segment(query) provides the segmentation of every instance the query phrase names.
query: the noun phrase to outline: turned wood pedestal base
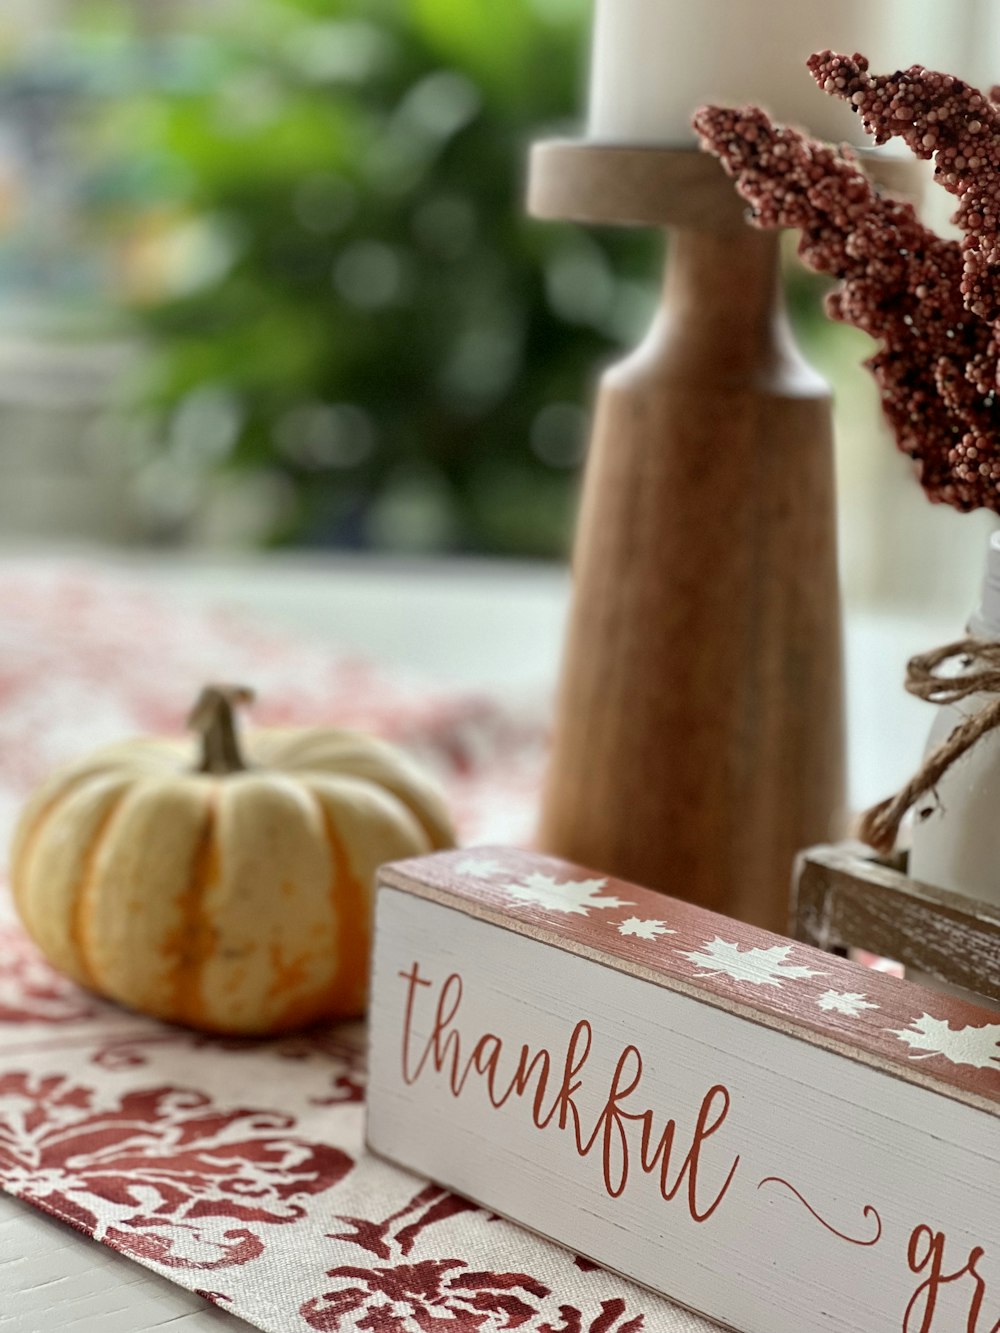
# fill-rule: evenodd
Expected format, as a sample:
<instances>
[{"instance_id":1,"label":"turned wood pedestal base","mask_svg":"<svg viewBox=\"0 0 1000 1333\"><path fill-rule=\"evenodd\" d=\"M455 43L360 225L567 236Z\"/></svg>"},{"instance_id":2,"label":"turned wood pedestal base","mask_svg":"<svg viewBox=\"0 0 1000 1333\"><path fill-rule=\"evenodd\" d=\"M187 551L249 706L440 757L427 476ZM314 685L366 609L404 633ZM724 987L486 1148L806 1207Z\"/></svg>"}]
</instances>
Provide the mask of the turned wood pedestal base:
<instances>
[{"instance_id":1,"label":"turned wood pedestal base","mask_svg":"<svg viewBox=\"0 0 1000 1333\"><path fill-rule=\"evenodd\" d=\"M835 835L842 816L844 769L841 648L830 393L795 348L782 307L778 235L756 231L744 222L744 206L714 160L693 152L553 143L535 148L529 205L537 217L668 227L669 255L662 306L646 339L633 354L606 374L600 384L574 558L574 592L538 848L776 931L787 930L789 884L796 851Z\"/></svg>"}]
</instances>

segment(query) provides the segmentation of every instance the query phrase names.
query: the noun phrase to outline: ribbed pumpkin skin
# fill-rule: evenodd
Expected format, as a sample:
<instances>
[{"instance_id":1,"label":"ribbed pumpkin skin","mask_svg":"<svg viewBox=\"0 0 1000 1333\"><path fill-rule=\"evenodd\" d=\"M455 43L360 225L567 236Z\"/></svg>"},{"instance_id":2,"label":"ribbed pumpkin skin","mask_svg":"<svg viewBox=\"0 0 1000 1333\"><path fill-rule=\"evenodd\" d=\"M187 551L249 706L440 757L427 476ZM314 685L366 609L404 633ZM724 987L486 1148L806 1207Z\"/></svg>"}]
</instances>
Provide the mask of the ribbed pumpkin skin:
<instances>
[{"instance_id":1,"label":"ribbed pumpkin skin","mask_svg":"<svg viewBox=\"0 0 1000 1333\"><path fill-rule=\"evenodd\" d=\"M112 746L59 771L32 798L19 820L12 853L12 884L16 906L29 933L53 965L94 991L161 1019L220 1033L259 1034L288 1030L317 1020L355 1017L365 1010L373 879L380 863L454 845L448 814L439 791L407 758L381 741L347 732L319 729L249 732L243 745L249 769L219 777L194 772L197 746L179 741L147 739Z\"/></svg>"}]
</instances>

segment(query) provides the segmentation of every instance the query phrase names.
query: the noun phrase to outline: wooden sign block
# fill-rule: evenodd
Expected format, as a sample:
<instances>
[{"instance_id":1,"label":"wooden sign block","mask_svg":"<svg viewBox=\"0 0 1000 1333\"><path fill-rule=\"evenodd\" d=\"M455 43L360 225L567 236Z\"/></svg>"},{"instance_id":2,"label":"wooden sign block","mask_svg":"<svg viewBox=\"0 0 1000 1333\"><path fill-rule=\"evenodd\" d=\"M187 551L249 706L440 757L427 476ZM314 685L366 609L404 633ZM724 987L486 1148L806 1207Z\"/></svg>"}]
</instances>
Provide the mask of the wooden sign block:
<instances>
[{"instance_id":1,"label":"wooden sign block","mask_svg":"<svg viewBox=\"0 0 1000 1333\"><path fill-rule=\"evenodd\" d=\"M1000 1333L1000 1029L995 1014L634 886L527 852L493 850L447 853L383 868L378 886L367 1134L371 1149L743 1333Z\"/></svg>"}]
</instances>

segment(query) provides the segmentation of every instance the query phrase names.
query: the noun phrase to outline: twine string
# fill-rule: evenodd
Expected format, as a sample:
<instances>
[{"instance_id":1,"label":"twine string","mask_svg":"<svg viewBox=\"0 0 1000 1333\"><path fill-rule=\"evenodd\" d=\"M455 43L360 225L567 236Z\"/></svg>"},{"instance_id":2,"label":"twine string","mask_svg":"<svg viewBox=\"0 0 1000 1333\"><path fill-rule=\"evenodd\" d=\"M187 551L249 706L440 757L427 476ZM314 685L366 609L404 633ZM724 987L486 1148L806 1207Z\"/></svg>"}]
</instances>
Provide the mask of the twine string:
<instances>
[{"instance_id":1,"label":"twine string","mask_svg":"<svg viewBox=\"0 0 1000 1333\"><path fill-rule=\"evenodd\" d=\"M961 756L973 748L983 736L1000 727L1000 643L972 638L967 638L914 657L908 662L905 686L908 693L925 701L943 705L955 705L975 695L993 695L982 707L958 724L944 741L927 756L918 772L896 795L873 806L862 815L857 831L859 838L881 855L889 855L894 850L903 819L921 797L932 791L944 775ZM941 669L956 662L960 669L956 674L940 675Z\"/></svg>"}]
</instances>

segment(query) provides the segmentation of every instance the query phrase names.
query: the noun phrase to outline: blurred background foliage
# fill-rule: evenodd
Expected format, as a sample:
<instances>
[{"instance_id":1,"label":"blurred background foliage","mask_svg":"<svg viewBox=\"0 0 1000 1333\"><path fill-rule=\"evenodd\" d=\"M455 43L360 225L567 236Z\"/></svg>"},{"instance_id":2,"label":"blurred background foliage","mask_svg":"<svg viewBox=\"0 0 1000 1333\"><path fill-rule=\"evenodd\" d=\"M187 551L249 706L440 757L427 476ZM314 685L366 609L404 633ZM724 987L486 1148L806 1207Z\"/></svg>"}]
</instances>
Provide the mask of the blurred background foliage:
<instances>
[{"instance_id":1,"label":"blurred background foliage","mask_svg":"<svg viewBox=\"0 0 1000 1333\"><path fill-rule=\"evenodd\" d=\"M655 306L663 249L656 235L535 223L524 217L525 151L534 137L573 130L580 118L589 15L587 0L255 0L207 5L166 0L24 0L21 24L0 19L5 139L0 136L0 221L5 207L3 164L30 157L31 206L10 202L0 253L3 323L89 344L76 378L93 382L95 347L114 347L108 403L91 423L92 442L123 471L122 492L142 539L552 556L566 550L595 370L640 335ZM798 269L792 287L797 314L820 346L817 284ZM37 4L60 11L39 26ZM124 379L130 410L117 410Z\"/></svg>"},{"instance_id":2,"label":"blurred background foliage","mask_svg":"<svg viewBox=\"0 0 1000 1333\"><path fill-rule=\"evenodd\" d=\"M200 21L198 31L149 34L140 85L109 103L94 150L108 163L100 194L122 206L126 296L152 350L143 375L148 496L161 501L165 531L184 518L207 472L235 471L264 540L341 546L550 555L564 550L586 430L584 405L594 366L648 317L657 245L650 236L537 225L525 218L522 198L526 147L534 135L560 125L577 108L587 6L558 0L256 0Z\"/></svg>"}]
</instances>

